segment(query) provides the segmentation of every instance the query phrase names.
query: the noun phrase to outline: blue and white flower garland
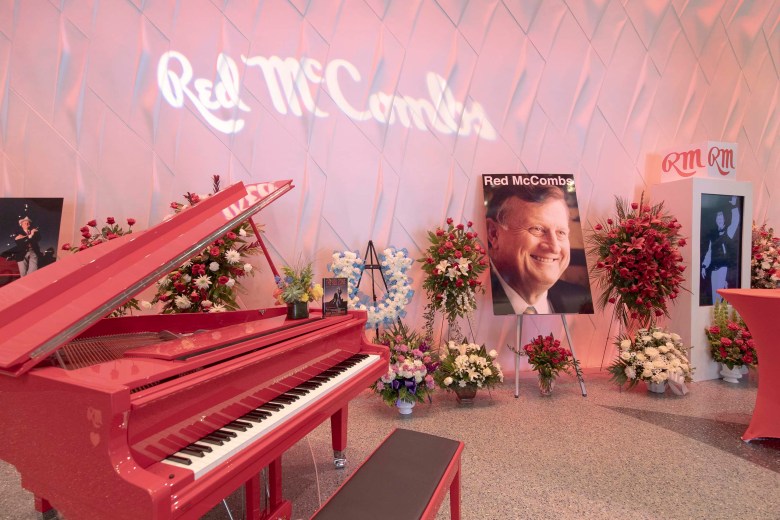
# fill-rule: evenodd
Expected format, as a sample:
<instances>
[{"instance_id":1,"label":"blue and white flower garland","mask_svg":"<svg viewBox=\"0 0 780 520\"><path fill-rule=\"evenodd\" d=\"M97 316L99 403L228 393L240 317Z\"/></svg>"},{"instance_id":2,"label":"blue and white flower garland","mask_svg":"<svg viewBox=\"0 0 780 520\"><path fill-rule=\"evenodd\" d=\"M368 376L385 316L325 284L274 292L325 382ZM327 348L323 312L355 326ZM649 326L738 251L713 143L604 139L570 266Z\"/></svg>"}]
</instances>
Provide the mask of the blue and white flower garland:
<instances>
[{"instance_id":1,"label":"blue and white flower garland","mask_svg":"<svg viewBox=\"0 0 780 520\"><path fill-rule=\"evenodd\" d=\"M366 328L371 329L379 325L388 326L398 319L406 315L405 309L414 293L411 287L412 280L406 275L414 261L408 257L408 250L391 247L385 249L378 255L382 273L387 284L388 290L376 303L372 302L370 297L359 291L358 280L365 268L365 263L358 253L352 251L334 252L332 256L333 262L328 265L328 269L336 277L348 278L348 305L350 309L365 310L368 314Z\"/></svg>"}]
</instances>

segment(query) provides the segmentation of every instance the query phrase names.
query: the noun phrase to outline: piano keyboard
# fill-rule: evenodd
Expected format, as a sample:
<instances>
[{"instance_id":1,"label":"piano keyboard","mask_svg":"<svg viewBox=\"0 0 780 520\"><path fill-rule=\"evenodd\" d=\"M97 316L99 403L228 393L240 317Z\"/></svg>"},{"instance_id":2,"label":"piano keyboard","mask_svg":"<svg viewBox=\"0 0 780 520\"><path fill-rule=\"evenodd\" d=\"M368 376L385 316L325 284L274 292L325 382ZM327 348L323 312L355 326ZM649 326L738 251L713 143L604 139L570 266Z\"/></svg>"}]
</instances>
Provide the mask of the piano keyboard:
<instances>
[{"instance_id":1,"label":"piano keyboard","mask_svg":"<svg viewBox=\"0 0 780 520\"><path fill-rule=\"evenodd\" d=\"M280 395L270 401L164 459L160 462L194 471L195 480L217 467L229 458L260 438L266 433L273 429L376 362L381 356L373 355L357 354Z\"/></svg>"}]
</instances>

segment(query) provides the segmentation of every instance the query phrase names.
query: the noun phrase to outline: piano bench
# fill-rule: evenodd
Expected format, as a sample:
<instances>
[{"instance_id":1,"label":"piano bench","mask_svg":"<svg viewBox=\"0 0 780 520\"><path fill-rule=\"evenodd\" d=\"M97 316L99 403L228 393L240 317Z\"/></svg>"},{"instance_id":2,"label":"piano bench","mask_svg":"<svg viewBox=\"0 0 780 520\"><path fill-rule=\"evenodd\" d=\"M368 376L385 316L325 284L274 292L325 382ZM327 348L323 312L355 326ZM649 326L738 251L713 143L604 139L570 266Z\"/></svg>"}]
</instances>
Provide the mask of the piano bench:
<instances>
[{"instance_id":1,"label":"piano bench","mask_svg":"<svg viewBox=\"0 0 780 520\"><path fill-rule=\"evenodd\" d=\"M373 453L340 487L332 497L312 516L312 520L391 520L434 519L449 488L451 519L460 520L460 465L463 442L405 429L395 429Z\"/></svg>"}]
</instances>

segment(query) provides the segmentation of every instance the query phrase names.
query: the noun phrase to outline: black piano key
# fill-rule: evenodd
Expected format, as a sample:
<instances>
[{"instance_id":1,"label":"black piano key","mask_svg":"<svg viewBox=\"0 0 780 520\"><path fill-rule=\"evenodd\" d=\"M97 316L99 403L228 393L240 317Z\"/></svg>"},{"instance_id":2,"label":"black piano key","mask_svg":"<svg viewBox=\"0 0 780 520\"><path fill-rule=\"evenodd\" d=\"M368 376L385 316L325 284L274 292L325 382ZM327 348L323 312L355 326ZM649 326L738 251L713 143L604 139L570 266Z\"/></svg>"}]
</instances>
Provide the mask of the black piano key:
<instances>
[{"instance_id":1,"label":"black piano key","mask_svg":"<svg viewBox=\"0 0 780 520\"><path fill-rule=\"evenodd\" d=\"M189 459L182 457L174 455L171 455L165 458L167 460L181 464L187 465L191 465L192 461Z\"/></svg>"},{"instance_id":2,"label":"black piano key","mask_svg":"<svg viewBox=\"0 0 780 520\"><path fill-rule=\"evenodd\" d=\"M248 414L241 417L242 420L248 421L256 423L260 423L266 419L263 417L259 417L252 415L248 415Z\"/></svg>"},{"instance_id":3,"label":"black piano key","mask_svg":"<svg viewBox=\"0 0 780 520\"><path fill-rule=\"evenodd\" d=\"M247 415L251 415L260 417L261 418L265 418L269 417L273 415L271 412L260 410L253 410L247 413Z\"/></svg>"},{"instance_id":4,"label":"black piano key","mask_svg":"<svg viewBox=\"0 0 780 520\"><path fill-rule=\"evenodd\" d=\"M236 424L236 422L232 422L234 423L230 423L223 426L224 429L231 430L239 431L243 432L252 427L253 426L249 423L244 422L241 424Z\"/></svg>"},{"instance_id":5,"label":"black piano key","mask_svg":"<svg viewBox=\"0 0 780 520\"><path fill-rule=\"evenodd\" d=\"M267 403L257 408L260 410L275 412L282 410L284 407L281 405L279 405L271 403Z\"/></svg>"},{"instance_id":6,"label":"black piano key","mask_svg":"<svg viewBox=\"0 0 780 520\"><path fill-rule=\"evenodd\" d=\"M269 403L274 404L283 405L281 406L288 405L294 402L298 398L288 398L282 395L280 395L270 401L269 402Z\"/></svg>"},{"instance_id":7,"label":"black piano key","mask_svg":"<svg viewBox=\"0 0 780 520\"><path fill-rule=\"evenodd\" d=\"M305 382L298 385L298 388L305 390L312 390L317 389L319 385L310 380Z\"/></svg>"},{"instance_id":8,"label":"black piano key","mask_svg":"<svg viewBox=\"0 0 780 520\"><path fill-rule=\"evenodd\" d=\"M203 452L199 450L195 450L188 447L187 447L180 449L180 453L184 453L188 455L196 456L201 458L204 457L204 452Z\"/></svg>"},{"instance_id":9,"label":"black piano key","mask_svg":"<svg viewBox=\"0 0 780 520\"><path fill-rule=\"evenodd\" d=\"M296 388L291 389L286 393L290 394L297 395L302 397L306 395L310 392L300 387L296 387Z\"/></svg>"},{"instance_id":10,"label":"black piano key","mask_svg":"<svg viewBox=\"0 0 780 520\"><path fill-rule=\"evenodd\" d=\"M231 441L229 440L233 438L238 436L237 435L234 431L230 431L224 428L217 430L211 434L214 435L221 435L226 438L227 441Z\"/></svg>"},{"instance_id":11,"label":"black piano key","mask_svg":"<svg viewBox=\"0 0 780 520\"><path fill-rule=\"evenodd\" d=\"M199 450L206 453L214 451L212 449L212 448L206 445L198 444L199 443L194 443L190 445L187 448Z\"/></svg>"},{"instance_id":12,"label":"black piano key","mask_svg":"<svg viewBox=\"0 0 780 520\"><path fill-rule=\"evenodd\" d=\"M207 436L203 438L198 441L201 442L206 443L217 446L221 446L225 443L220 439L215 437Z\"/></svg>"}]
</instances>

